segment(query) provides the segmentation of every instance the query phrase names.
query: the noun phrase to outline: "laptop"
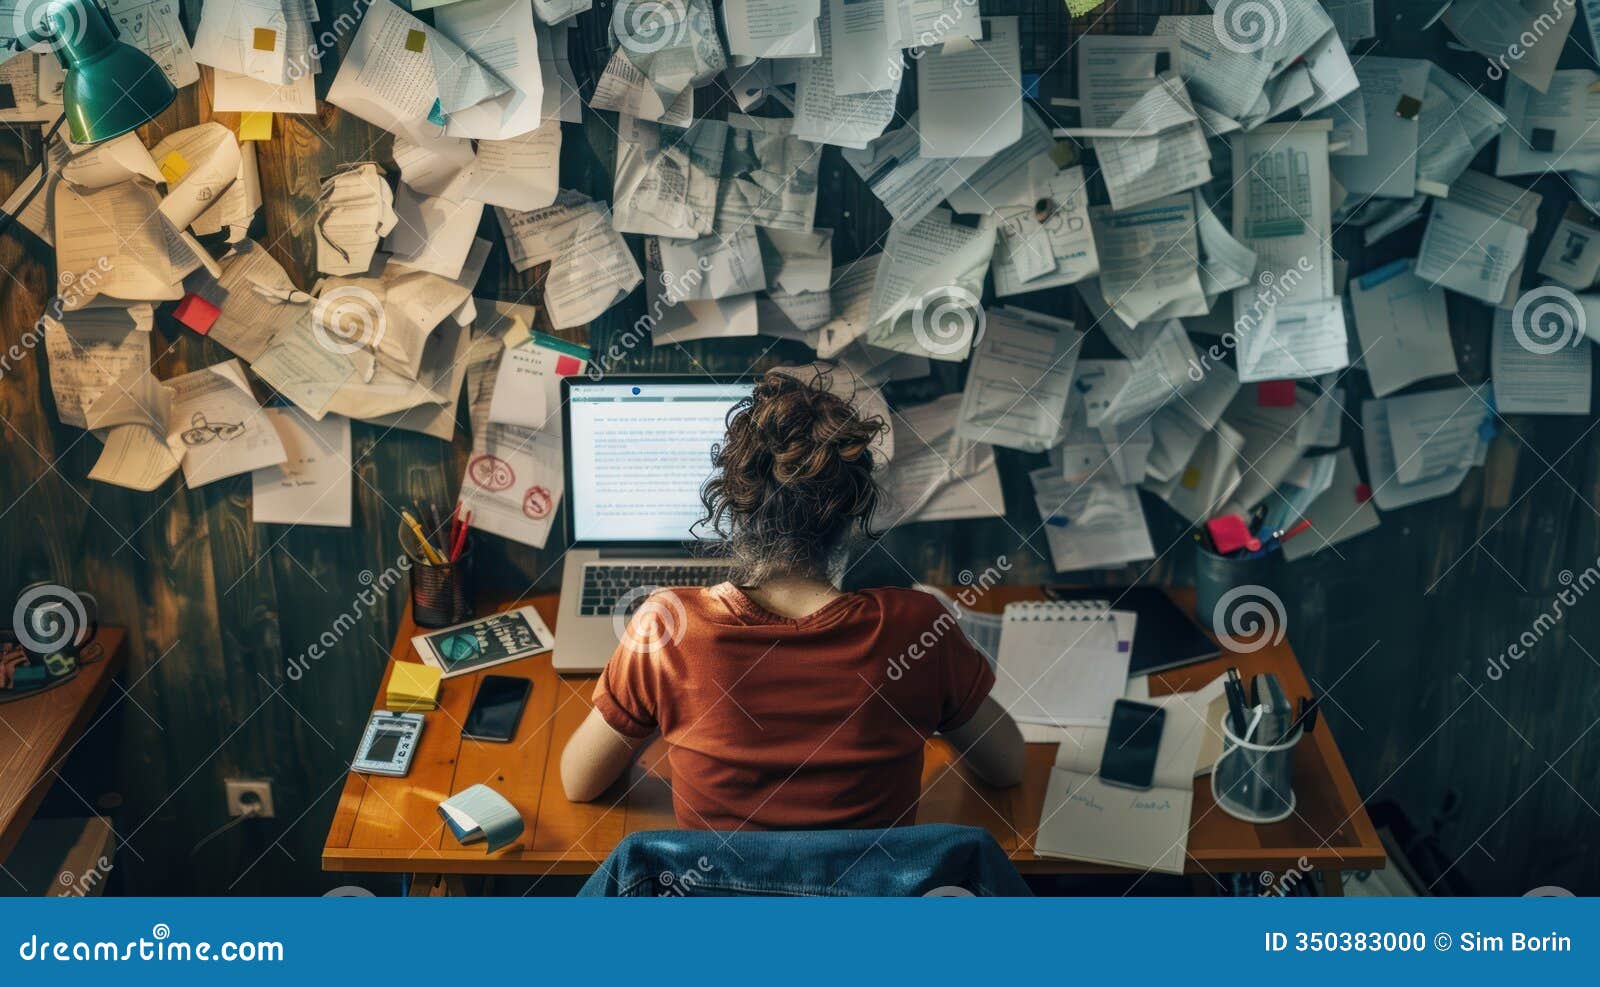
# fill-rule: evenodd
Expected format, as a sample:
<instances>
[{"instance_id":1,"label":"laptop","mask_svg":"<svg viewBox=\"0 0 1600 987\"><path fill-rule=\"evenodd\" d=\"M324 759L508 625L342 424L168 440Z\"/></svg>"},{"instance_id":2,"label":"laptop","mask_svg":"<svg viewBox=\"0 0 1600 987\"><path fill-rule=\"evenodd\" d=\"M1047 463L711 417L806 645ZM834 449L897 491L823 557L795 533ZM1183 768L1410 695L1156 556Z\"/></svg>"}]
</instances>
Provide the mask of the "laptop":
<instances>
[{"instance_id":1,"label":"laptop","mask_svg":"<svg viewBox=\"0 0 1600 987\"><path fill-rule=\"evenodd\" d=\"M754 381L694 375L612 375L598 381L581 376L566 376L561 384L568 550L564 563L552 661L558 673L575 674L597 673L613 654L630 615L656 587L716 585L728 578L727 562L704 556L705 532L692 530L702 516L701 489L711 473L711 448L723 440L729 411L752 392Z\"/></svg>"}]
</instances>

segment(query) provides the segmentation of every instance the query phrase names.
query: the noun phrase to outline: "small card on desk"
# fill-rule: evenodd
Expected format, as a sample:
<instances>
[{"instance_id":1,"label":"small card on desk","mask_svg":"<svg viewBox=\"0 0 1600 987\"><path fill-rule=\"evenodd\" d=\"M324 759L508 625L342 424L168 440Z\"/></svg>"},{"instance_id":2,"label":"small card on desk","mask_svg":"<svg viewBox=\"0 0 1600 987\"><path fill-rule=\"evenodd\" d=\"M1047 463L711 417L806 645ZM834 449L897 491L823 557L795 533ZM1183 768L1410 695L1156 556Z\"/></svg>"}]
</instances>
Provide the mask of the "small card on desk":
<instances>
[{"instance_id":1,"label":"small card on desk","mask_svg":"<svg viewBox=\"0 0 1600 987\"><path fill-rule=\"evenodd\" d=\"M441 670L444 679L552 650L553 635L532 605L414 636L412 641L421 660Z\"/></svg>"}]
</instances>

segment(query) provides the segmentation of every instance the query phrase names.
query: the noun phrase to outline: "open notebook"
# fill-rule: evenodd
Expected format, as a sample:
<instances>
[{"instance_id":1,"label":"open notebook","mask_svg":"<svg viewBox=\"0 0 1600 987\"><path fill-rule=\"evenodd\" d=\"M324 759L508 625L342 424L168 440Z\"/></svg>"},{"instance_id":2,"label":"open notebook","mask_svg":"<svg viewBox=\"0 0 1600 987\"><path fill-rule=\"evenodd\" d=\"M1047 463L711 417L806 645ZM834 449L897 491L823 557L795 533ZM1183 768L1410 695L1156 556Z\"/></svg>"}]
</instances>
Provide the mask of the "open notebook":
<instances>
[{"instance_id":1,"label":"open notebook","mask_svg":"<svg viewBox=\"0 0 1600 987\"><path fill-rule=\"evenodd\" d=\"M1052 726L1107 726L1112 703L1125 693L1136 618L1135 613L1110 610L1104 601L1050 601L1013 603L1004 608L997 657L996 682L992 695L1019 723Z\"/></svg>"},{"instance_id":2,"label":"open notebook","mask_svg":"<svg viewBox=\"0 0 1600 987\"><path fill-rule=\"evenodd\" d=\"M1099 727L1075 727L1067 729L1052 768L1035 845L1037 854L1170 873L1182 873L1190 824L1196 763L1208 737L1219 728L1208 720L1212 700L1222 692L1221 676L1197 692L1167 695L1150 701L1167 710L1151 789L1137 790L1107 784L1097 775L1109 731Z\"/></svg>"}]
</instances>

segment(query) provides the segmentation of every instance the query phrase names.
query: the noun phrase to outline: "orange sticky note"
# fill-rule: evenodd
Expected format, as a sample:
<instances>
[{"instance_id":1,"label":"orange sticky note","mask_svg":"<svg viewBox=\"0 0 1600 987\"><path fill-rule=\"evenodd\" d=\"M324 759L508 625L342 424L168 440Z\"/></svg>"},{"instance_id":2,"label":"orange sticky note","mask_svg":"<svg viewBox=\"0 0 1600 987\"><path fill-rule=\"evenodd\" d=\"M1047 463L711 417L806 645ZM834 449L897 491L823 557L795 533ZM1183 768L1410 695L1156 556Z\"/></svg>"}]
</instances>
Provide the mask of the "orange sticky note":
<instances>
[{"instance_id":1,"label":"orange sticky note","mask_svg":"<svg viewBox=\"0 0 1600 987\"><path fill-rule=\"evenodd\" d=\"M408 51L421 53L424 49L426 38L426 33L420 30L412 29L408 31L405 43L405 47Z\"/></svg>"},{"instance_id":2,"label":"orange sticky note","mask_svg":"<svg viewBox=\"0 0 1600 987\"><path fill-rule=\"evenodd\" d=\"M255 50L268 52L276 50L276 30L271 28L257 27L253 29L253 46Z\"/></svg>"},{"instance_id":3,"label":"orange sticky note","mask_svg":"<svg viewBox=\"0 0 1600 987\"><path fill-rule=\"evenodd\" d=\"M158 167L167 184L172 185L180 181L190 168L189 164L183 156L176 151L171 151L158 162Z\"/></svg>"},{"instance_id":4,"label":"orange sticky note","mask_svg":"<svg viewBox=\"0 0 1600 987\"><path fill-rule=\"evenodd\" d=\"M272 112L256 111L243 111L241 115L239 130L239 140L244 141L266 141L272 139L273 129L273 116Z\"/></svg>"}]
</instances>

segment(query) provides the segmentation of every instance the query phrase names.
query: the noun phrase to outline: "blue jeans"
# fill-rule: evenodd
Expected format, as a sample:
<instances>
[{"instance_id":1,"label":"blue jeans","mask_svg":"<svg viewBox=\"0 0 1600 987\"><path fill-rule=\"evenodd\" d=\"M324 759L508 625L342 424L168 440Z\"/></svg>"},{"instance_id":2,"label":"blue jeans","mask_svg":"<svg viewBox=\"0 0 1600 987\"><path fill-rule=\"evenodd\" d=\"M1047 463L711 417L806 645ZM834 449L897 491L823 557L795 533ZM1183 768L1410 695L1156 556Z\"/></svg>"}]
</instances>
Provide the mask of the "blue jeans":
<instances>
[{"instance_id":1,"label":"blue jeans","mask_svg":"<svg viewBox=\"0 0 1600 987\"><path fill-rule=\"evenodd\" d=\"M624 839L578 893L582 896L921 896L933 892L987 896L1029 896L1031 892L995 840L982 828L939 824L886 829L722 833L707 831L663 831L634 833Z\"/></svg>"}]
</instances>

